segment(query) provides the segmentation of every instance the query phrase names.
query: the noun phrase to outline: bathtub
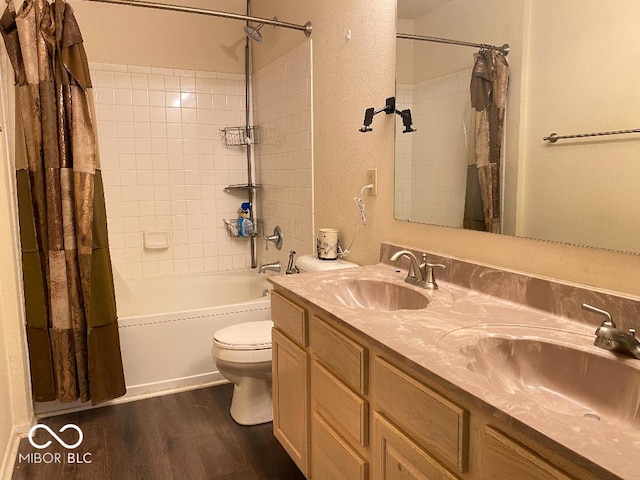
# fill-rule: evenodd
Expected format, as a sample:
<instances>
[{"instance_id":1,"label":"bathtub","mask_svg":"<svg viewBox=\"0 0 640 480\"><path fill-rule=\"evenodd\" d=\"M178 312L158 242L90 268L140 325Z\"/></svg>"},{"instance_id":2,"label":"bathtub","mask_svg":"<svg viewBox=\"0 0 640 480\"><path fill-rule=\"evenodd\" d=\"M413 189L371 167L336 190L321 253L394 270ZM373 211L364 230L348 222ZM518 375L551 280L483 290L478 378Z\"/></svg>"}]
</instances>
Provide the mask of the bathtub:
<instances>
[{"instance_id":1,"label":"bathtub","mask_svg":"<svg viewBox=\"0 0 640 480\"><path fill-rule=\"evenodd\" d=\"M128 398L144 396L167 391L176 391L219 383L224 380L217 370L211 355L211 343L214 332L229 325L251 321L270 320L270 298L264 294L272 287L253 270L244 270L209 274L194 274L153 278L124 280L118 273L114 272L120 338L127 393Z\"/></svg>"}]
</instances>

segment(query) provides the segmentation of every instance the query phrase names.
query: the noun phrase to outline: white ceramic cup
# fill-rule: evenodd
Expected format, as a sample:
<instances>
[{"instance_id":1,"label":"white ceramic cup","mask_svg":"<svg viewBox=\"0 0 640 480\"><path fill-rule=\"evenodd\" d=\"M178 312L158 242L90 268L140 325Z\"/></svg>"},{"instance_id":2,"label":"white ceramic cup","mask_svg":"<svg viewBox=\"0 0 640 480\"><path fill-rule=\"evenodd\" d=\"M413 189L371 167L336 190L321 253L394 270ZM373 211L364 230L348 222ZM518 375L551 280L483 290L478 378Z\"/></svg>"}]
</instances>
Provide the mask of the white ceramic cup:
<instances>
[{"instance_id":1,"label":"white ceramic cup","mask_svg":"<svg viewBox=\"0 0 640 480\"><path fill-rule=\"evenodd\" d=\"M323 228L318 230L317 247L317 255L319 259L328 260L334 260L338 258L338 229Z\"/></svg>"}]
</instances>

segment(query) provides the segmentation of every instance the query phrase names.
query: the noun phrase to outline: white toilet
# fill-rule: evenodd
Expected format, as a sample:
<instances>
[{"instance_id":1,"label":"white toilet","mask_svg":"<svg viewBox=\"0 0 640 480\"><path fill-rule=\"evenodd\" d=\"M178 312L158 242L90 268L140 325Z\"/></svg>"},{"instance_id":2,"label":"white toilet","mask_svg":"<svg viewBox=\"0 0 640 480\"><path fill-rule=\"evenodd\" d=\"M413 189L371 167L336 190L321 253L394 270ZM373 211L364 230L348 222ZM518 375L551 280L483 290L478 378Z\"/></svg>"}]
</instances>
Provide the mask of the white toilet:
<instances>
[{"instance_id":1,"label":"white toilet","mask_svg":"<svg viewBox=\"0 0 640 480\"><path fill-rule=\"evenodd\" d=\"M304 255L296 258L296 265L301 273L308 272L312 272L327 271L343 269L358 267L358 265L354 263L342 259L328 260L322 260L313 255Z\"/></svg>"},{"instance_id":2,"label":"white toilet","mask_svg":"<svg viewBox=\"0 0 640 480\"><path fill-rule=\"evenodd\" d=\"M272 421L271 370L272 356L271 329L274 323L270 321L259 321L236 324L216 331L213 338L212 355L221 375L234 384L234 388L230 412L233 419L241 425L254 425Z\"/></svg>"},{"instance_id":3,"label":"white toilet","mask_svg":"<svg viewBox=\"0 0 640 480\"><path fill-rule=\"evenodd\" d=\"M216 331L213 338L212 355L221 375L234 384L234 388L230 412L233 419L241 425L254 425L269 422L273 420L272 403L272 341L271 337L272 321L259 321L236 324ZM298 258L296 264L301 272L315 272L357 267L358 265L341 259L333 260L320 260L310 254Z\"/></svg>"}]
</instances>

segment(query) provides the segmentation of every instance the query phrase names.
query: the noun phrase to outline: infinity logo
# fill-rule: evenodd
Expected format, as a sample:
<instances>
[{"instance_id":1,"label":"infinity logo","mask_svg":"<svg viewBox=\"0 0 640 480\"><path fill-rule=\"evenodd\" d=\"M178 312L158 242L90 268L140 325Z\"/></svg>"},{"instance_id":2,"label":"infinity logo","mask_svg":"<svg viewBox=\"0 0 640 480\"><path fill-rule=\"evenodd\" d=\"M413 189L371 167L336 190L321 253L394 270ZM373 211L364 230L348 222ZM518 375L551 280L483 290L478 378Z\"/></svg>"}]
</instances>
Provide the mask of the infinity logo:
<instances>
[{"instance_id":1,"label":"infinity logo","mask_svg":"<svg viewBox=\"0 0 640 480\"><path fill-rule=\"evenodd\" d=\"M82 443L83 439L83 432L76 424L66 424L58 431L61 433L69 429L77 431L79 437L76 443L72 444L68 444L62 440L59 436L46 425L42 424L35 424L30 430L28 434L28 439L30 443L34 448L41 449L47 448L53 441L49 440L45 443L41 445L35 442L33 438L36 430L41 429L48 431L51 436L56 439L59 444L68 449L74 449Z\"/></svg>"}]
</instances>

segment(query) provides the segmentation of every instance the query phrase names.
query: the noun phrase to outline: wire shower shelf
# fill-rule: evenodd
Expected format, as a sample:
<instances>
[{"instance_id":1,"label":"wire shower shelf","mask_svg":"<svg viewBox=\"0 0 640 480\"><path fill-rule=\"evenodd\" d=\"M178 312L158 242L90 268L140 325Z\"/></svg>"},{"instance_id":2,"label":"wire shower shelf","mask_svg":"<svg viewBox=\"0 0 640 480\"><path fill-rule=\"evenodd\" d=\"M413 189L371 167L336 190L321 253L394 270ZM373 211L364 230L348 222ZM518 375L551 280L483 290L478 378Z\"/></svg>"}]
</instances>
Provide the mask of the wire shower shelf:
<instances>
[{"instance_id":1,"label":"wire shower shelf","mask_svg":"<svg viewBox=\"0 0 640 480\"><path fill-rule=\"evenodd\" d=\"M258 126L251 126L249 127L226 127L220 130L221 140L224 146L244 146L258 143Z\"/></svg>"}]
</instances>

